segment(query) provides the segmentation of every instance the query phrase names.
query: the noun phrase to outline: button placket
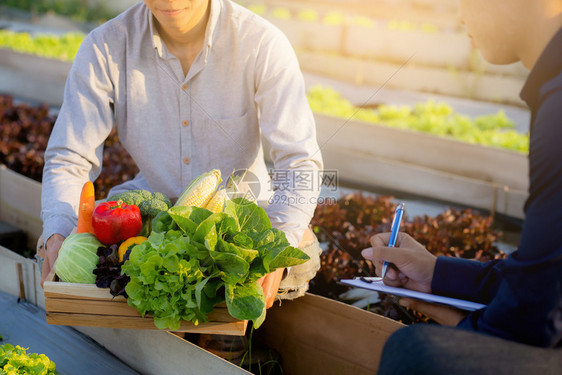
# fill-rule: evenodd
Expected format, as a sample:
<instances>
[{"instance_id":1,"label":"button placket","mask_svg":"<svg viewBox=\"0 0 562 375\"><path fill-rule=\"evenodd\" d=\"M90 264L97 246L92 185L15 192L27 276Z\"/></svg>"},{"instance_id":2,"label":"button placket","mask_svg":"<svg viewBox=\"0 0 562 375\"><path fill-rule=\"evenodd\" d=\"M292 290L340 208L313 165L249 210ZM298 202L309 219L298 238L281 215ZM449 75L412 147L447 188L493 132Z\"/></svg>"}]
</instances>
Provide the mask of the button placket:
<instances>
[{"instance_id":1,"label":"button placket","mask_svg":"<svg viewBox=\"0 0 562 375\"><path fill-rule=\"evenodd\" d=\"M192 142L192 133L190 128L191 108L190 98L188 92L189 86L187 83L183 83L180 88L179 113L180 139L181 137L180 146L181 144L180 154L182 166L181 167L181 182L185 187L191 181L192 177L191 157L192 149L191 150Z\"/></svg>"}]
</instances>

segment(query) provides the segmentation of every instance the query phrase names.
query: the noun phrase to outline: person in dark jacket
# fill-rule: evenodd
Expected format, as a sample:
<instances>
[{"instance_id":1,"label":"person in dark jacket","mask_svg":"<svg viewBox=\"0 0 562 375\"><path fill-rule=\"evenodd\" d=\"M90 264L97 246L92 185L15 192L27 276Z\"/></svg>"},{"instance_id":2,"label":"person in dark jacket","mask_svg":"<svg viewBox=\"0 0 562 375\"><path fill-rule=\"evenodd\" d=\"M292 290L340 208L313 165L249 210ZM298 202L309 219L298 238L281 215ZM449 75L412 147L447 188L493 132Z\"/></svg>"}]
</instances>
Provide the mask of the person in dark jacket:
<instances>
[{"instance_id":1,"label":"person in dark jacket","mask_svg":"<svg viewBox=\"0 0 562 375\"><path fill-rule=\"evenodd\" d=\"M397 268L389 268L384 279L384 284L484 303L486 307L471 313L409 299L402 299L400 304L426 314L442 325L414 325L400 330L390 337L384 348L379 374L477 374L562 373L562 37L562 0L460 0L460 17L473 44L489 63L506 64L520 61L531 71L520 95L531 110L529 161L530 186L519 248L505 259L485 263L449 257L435 257L410 236L400 232L395 248L388 248L389 233L375 235L371 240L372 247L363 251L363 256L374 263L380 275L383 261L392 262Z\"/></svg>"}]
</instances>

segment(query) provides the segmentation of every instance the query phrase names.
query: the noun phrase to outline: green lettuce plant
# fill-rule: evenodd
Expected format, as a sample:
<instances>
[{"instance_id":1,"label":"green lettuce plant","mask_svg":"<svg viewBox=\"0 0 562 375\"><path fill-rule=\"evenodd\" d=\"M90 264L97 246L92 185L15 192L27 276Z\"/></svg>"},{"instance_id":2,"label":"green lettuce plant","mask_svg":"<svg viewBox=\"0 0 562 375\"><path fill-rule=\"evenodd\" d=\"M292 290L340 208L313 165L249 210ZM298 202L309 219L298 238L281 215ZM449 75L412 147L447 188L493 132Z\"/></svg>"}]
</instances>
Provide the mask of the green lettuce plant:
<instances>
[{"instance_id":1,"label":"green lettuce plant","mask_svg":"<svg viewBox=\"0 0 562 375\"><path fill-rule=\"evenodd\" d=\"M0 374L40 375L57 375L55 363L48 358L45 354L27 353L27 349L16 345L15 347L8 343L0 346Z\"/></svg>"}]
</instances>

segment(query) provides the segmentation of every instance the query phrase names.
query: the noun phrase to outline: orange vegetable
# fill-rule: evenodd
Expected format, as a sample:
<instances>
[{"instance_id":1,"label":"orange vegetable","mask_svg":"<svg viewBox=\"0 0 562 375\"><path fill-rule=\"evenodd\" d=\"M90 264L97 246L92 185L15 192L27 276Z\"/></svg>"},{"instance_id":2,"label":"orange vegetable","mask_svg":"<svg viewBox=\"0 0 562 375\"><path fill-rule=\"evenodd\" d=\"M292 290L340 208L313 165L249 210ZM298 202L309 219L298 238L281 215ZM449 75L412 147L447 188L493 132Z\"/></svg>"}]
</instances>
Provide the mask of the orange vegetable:
<instances>
[{"instance_id":1,"label":"orange vegetable","mask_svg":"<svg viewBox=\"0 0 562 375\"><path fill-rule=\"evenodd\" d=\"M279 268L271 273L267 274L263 277L258 280L258 284L262 286L263 291L266 302L266 308L268 309L273 306L279 287L281 281L283 277L284 272L284 268Z\"/></svg>"},{"instance_id":2,"label":"orange vegetable","mask_svg":"<svg viewBox=\"0 0 562 375\"><path fill-rule=\"evenodd\" d=\"M78 218L77 233L94 233L92 225L92 215L94 210L95 204L95 192L93 183L91 181L87 181L83 186L80 197L79 207L78 214Z\"/></svg>"}]
</instances>

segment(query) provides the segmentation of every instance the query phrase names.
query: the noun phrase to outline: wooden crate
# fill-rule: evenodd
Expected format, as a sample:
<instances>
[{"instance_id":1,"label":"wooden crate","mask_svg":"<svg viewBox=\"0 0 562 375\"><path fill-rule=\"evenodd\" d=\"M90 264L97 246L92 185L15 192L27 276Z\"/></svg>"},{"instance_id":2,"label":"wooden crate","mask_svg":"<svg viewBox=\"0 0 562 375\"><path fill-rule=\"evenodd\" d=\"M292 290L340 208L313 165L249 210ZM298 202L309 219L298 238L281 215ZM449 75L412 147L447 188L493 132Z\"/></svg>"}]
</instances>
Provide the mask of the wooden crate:
<instances>
[{"instance_id":1,"label":"wooden crate","mask_svg":"<svg viewBox=\"0 0 562 375\"><path fill-rule=\"evenodd\" d=\"M123 296L113 297L107 289L99 288L92 284L83 284L60 282L52 269L44 285L45 305L47 323L57 325L84 326L113 328L151 330L157 330L152 318L148 315L143 318L136 309L128 305L126 300ZM208 315L209 321L196 326L190 322L183 321L176 332L183 332L232 335L241 336L245 334L248 321L238 320L229 315L225 302L216 306L213 312Z\"/></svg>"}]
</instances>

